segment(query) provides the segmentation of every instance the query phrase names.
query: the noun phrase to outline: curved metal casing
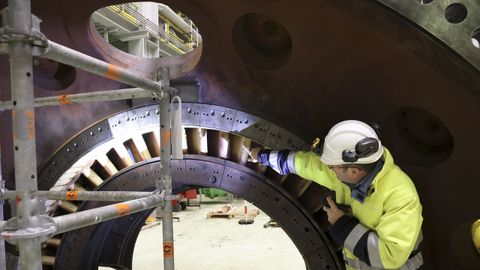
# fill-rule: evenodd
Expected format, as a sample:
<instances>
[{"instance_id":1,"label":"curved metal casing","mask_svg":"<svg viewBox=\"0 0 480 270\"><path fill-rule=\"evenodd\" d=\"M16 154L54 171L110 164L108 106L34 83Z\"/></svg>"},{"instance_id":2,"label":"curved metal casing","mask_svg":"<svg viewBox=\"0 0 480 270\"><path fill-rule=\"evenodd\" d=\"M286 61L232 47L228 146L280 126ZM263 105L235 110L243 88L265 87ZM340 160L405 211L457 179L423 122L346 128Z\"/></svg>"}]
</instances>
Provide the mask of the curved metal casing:
<instances>
[{"instance_id":1,"label":"curved metal casing","mask_svg":"<svg viewBox=\"0 0 480 270\"><path fill-rule=\"evenodd\" d=\"M324 136L330 127L340 120L355 119L380 123L383 127L382 142L391 149L396 161L413 179L420 195L424 209L425 261L429 269L469 269L478 265L478 255L471 245L470 225L478 216L480 181L477 181L476 157L480 150L476 122L480 119L479 100L480 81L479 70L479 49L472 45L471 37L475 36L480 26L480 4L476 1L460 1L468 11L465 18L457 23L448 22L462 19L446 11L454 1L434 1L424 5L420 1L366 0L289 1L230 1L210 0L206 1L168 0L163 3L182 11L196 23L203 38L203 45L187 55L165 59L139 59L121 52L106 44L94 30L89 20L90 14L103 6L127 1L72 1L47 0L32 2L33 13L42 19L41 30L51 40L90 55L149 76L156 67L167 65L175 68L170 72L178 85L193 85L198 88L198 102L225 106L254 114L286 128L306 141ZM130 104L119 101L36 109L37 161L41 168L58 147L86 126L116 112L128 108ZM128 87L78 70L41 61L34 69L37 85L34 91L37 97ZM10 111L1 113L2 173L8 188L13 189L13 154ZM10 100L10 87L7 56L0 56L0 96L2 100ZM51 84L60 85L60 90L48 90ZM2 0L0 8L6 7L6 1Z\"/></svg>"}]
</instances>

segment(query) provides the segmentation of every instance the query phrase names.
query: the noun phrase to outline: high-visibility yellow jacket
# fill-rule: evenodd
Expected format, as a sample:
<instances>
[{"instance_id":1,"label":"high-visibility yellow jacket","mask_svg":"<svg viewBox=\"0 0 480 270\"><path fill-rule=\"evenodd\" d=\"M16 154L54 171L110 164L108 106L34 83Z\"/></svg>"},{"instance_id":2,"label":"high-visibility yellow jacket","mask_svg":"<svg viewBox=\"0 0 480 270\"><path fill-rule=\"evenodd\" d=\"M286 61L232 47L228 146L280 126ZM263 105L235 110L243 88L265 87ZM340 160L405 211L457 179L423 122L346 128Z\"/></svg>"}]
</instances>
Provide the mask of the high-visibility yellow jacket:
<instances>
[{"instance_id":1,"label":"high-visibility yellow jacket","mask_svg":"<svg viewBox=\"0 0 480 270\"><path fill-rule=\"evenodd\" d=\"M374 178L364 202L362 203L352 198L350 188L339 180L333 171L320 161L320 156L312 152L294 152L284 153L273 151L266 158L268 165L287 173L294 173L304 178L315 182L336 192L336 202L350 206L352 216L345 215L334 224L330 231L331 237L344 247L343 252L348 269L416 269L423 264L422 254L415 249L421 240L422 209L416 189L410 178L395 164L389 151L385 149L383 157L384 163L383 167ZM286 165L281 165L283 160Z\"/></svg>"}]
</instances>

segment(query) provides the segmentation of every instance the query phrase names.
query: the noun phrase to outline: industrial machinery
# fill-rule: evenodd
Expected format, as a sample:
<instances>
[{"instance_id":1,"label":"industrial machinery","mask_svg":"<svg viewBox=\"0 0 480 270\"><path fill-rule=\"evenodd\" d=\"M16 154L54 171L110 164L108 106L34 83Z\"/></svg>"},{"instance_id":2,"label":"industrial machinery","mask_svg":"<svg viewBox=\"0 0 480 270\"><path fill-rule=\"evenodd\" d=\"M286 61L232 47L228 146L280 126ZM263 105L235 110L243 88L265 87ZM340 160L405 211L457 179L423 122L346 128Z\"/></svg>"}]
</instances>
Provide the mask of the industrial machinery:
<instances>
[{"instance_id":1,"label":"industrial machinery","mask_svg":"<svg viewBox=\"0 0 480 270\"><path fill-rule=\"evenodd\" d=\"M382 128L382 141L391 151L396 161L413 179L424 207L423 248L426 269L478 269L480 258L472 240L472 224L478 219L480 200L476 157L480 150L477 122L480 117L480 2L471 0L456 1L424 0L323 0L274 1L166 0L161 2L193 19L202 36L202 43L190 52L179 56L146 59L127 54L111 46L99 35L90 19L91 14L102 7L127 1L75 1L46 0L32 2L32 13L41 19L41 32L50 40L148 77L162 66L168 68L172 86L178 89L183 101L184 123L187 145L185 159L172 161L174 193L194 187L219 188L251 201L279 223L303 255L307 269L343 269L343 263L328 237L329 226L321 206L322 187L292 175L283 176L247 161L246 149L260 145L272 148L309 149L312 138L323 137L331 126L340 120L355 119L379 123ZM159 174L154 165L160 156L157 143L158 109L151 97L140 100L112 101L36 108L35 114L39 190L62 186L76 190L120 190L145 191L154 189L154 180ZM149 212L142 212L91 227L66 233L60 238L47 240L44 250L44 266L59 269L94 269L101 265L130 270L135 239ZM93 75L70 66L38 58L33 69L36 97L58 96L105 90L122 89L131 86ZM13 151L10 110L5 110L0 114L2 173L7 189L14 189ZM4 54L0 59L0 91L2 101L10 100L9 58ZM97 207L97 202L78 204L51 204L50 213L54 215ZM7 253L14 256L16 250L7 248ZM7 7L7 1L2 0L0 8ZM4 215L11 215L7 206Z\"/></svg>"}]
</instances>

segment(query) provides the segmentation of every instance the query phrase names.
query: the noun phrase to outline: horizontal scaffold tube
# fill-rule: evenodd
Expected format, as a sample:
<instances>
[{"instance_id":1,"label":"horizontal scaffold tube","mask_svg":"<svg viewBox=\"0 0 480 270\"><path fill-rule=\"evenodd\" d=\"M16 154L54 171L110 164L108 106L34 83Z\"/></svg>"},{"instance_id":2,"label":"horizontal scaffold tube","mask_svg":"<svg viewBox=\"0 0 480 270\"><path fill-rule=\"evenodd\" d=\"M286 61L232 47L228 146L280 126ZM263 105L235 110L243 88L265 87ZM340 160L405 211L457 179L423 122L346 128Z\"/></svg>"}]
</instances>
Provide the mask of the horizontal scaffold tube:
<instances>
[{"instance_id":1,"label":"horizontal scaffold tube","mask_svg":"<svg viewBox=\"0 0 480 270\"><path fill-rule=\"evenodd\" d=\"M37 195L40 197L43 197L50 200L58 200L81 201L122 201L138 199L147 197L155 193L149 192L143 192L121 191L37 191ZM15 191L2 191L1 194L0 199L11 200L15 200L18 193Z\"/></svg>"},{"instance_id":2,"label":"horizontal scaffold tube","mask_svg":"<svg viewBox=\"0 0 480 270\"><path fill-rule=\"evenodd\" d=\"M56 226L56 230L54 234L59 234L109 220L155 207L159 206L164 201L164 192L160 193L156 192L154 194L144 198L124 202L110 205L88 210L65 215L56 217L53 218Z\"/></svg>"},{"instance_id":3,"label":"horizontal scaffold tube","mask_svg":"<svg viewBox=\"0 0 480 270\"><path fill-rule=\"evenodd\" d=\"M34 107L52 106L73 104L77 103L98 102L120 100L142 98L154 97L153 93L149 91L139 88L129 88L127 89L110 90L102 91L98 91L85 93L75 94L67 94L58 96L44 97L34 99ZM13 105L13 101L0 101L0 111L8 110L12 109Z\"/></svg>"},{"instance_id":4,"label":"horizontal scaffold tube","mask_svg":"<svg viewBox=\"0 0 480 270\"><path fill-rule=\"evenodd\" d=\"M40 56L43 57L93 73L113 80L122 82L129 85L158 93L163 93L162 83L151 80L129 71L126 69L97 59L64 46L49 40L48 43L45 54Z\"/></svg>"}]
</instances>

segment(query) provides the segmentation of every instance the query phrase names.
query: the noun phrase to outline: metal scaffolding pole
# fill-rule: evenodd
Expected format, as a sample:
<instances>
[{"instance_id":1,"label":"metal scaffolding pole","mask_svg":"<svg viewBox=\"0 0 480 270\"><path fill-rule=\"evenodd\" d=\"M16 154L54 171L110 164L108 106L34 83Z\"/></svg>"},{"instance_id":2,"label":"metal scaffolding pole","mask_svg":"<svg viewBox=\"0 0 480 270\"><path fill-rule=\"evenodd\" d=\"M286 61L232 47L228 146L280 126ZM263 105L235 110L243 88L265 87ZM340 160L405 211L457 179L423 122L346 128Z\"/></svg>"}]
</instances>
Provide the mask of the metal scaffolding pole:
<instances>
[{"instance_id":1,"label":"metal scaffolding pole","mask_svg":"<svg viewBox=\"0 0 480 270\"><path fill-rule=\"evenodd\" d=\"M170 93L166 92L163 98L161 99L159 104L160 108L160 118L161 156L160 154L161 162L160 179L156 181L157 189L160 189L162 182L165 192L165 199L162 216L163 242L164 264L164 270L174 270L174 254L173 231L172 199L172 189L171 166L171 126L170 103ZM170 85L166 70L163 73L163 80L166 86Z\"/></svg>"},{"instance_id":2,"label":"metal scaffolding pole","mask_svg":"<svg viewBox=\"0 0 480 270\"><path fill-rule=\"evenodd\" d=\"M109 220L138 212L158 206L164 199L164 192L160 193L157 192L147 197L106 206L74 213L53 218L56 228L55 234L59 234Z\"/></svg>"},{"instance_id":3,"label":"metal scaffolding pole","mask_svg":"<svg viewBox=\"0 0 480 270\"><path fill-rule=\"evenodd\" d=\"M98 223L127 215L158 206L164 199L164 192L155 191L148 196L143 198L128 201L70 214L53 218L45 215L38 216L42 221L41 225L37 227L32 227L25 229L19 229L18 219L10 219L9 221L0 223L1 235L2 237L15 244L27 239L41 238L45 241L52 236Z\"/></svg>"},{"instance_id":4,"label":"metal scaffolding pole","mask_svg":"<svg viewBox=\"0 0 480 270\"><path fill-rule=\"evenodd\" d=\"M172 204L171 151L170 93L175 89L169 88L168 70L162 70L165 84L142 77L127 70L78 52L48 40L39 31L39 20L31 14L31 0L8 0L8 25L1 29L3 33L0 45L4 50L7 41L10 58L12 100L0 104L0 110L11 109L12 113L15 175L16 191L7 191L2 187L0 199L16 199L17 216L5 222L0 221L1 237L20 247L19 266L20 270L42 270L41 249L41 242L46 240L50 236L155 207L164 201L163 214L163 229L164 269L174 270ZM125 192L71 192L37 191L35 130L35 106L63 105L78 102L113 100L150 96L137 89L125 89L125 91L91 93L34 99L33 94L32 54L37 55L85 70L92 73L150 91L160 99L161 147L161 176L156 182L157 190L164 187L165 193ZM40 200L40 195L53 199L68 200L93 200L112 201L134 199L124 202L54 218L45 215L45 206Z\"/></svg>"},{"instance_id":5,"label":"metal scaffolding pole","mask_svg":"<svg viewBox=\"0 0 480 270\"><path fill-rule=\"evenodd\" d=\"M132 86L155 92L162 96L164 91L162 86L162 82L157 82L140 76L125 69L97 59L64 46L48 40L48 46L45 53L40 56L65 64L82 69L89 72L114 80L122 82Z\"/></svg>"},{"instance_id":6,"label":"metal scaffolding pole","mask_svg":"<svg viewBox=\"0 0 480 270\"><path fill-rule=\"evenodd\" d=\"M131 200L148 197L148 196L152 195L152 192L142 192L120 191L37 191L37 196L51 200L83 201L122 201ZM18 192L5 190L0 192L0 199L12 200L16 199Z\"/></svg>"},{"instance_id":7,"label":"metal scaffolding pole","mask_svg":"<svg viewBox=\"0 0 480 270\"><path fill-rule=\"evenodd\" d=\"M155 97L152 92L139 88L130 88L124 89L102 91L98 91L86 93L74 94L69 95L69 94L57 96L47 97L38 98L34 99L34 107L52 106L73 104L78 103L97 102L110 101L142 98ZM12 109L13 105L13 101L0 101L0 111L8 110Z\"/></svg>"},{"instance_id":8,"label":"metal scaffolding pole","mask_svg":"<svg viewBox=\"0 0 480 270\"><path fill-rule=\"evenodd\" d=\"M41 205L36 194L37 188L35 129L35 117L33 101L32 45L28 39L18 38L9 41L9 45L11 80L11 88L13 105L12 112L15 177L16 190L18 191L17 207L18 229L25 229L38 226ZM31 4L30 0L8 0L8 27L15 32L31 36L32 26ZM21 270L31 269L42 270L40 238L35 237L20 240L18 244L20 253L19 264Z\"/></svg>"}]
</instances>

